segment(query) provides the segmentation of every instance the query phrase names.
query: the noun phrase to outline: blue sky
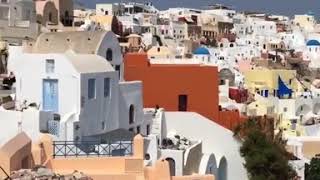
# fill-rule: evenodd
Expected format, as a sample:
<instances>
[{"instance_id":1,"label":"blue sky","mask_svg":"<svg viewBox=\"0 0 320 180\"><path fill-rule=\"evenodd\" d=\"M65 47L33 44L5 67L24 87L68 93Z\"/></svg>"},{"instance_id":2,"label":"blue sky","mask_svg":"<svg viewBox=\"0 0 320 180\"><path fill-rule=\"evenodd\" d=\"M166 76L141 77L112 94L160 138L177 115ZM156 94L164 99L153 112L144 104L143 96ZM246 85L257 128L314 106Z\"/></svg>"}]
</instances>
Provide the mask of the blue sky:
<instances>
[{"instance_id":1,"label":"blue sky","mask_svg":"<svg viewBox=\"0 0 320 180\"><path fill-rule=\"evenodd\" d=\"M254 10L286 15L291 16L294 14L303 14L312 11L316 16L320 17L320 0L151 0L156 7L160 9L166 9L170 7L183 7L202 8L206 8L208 4L214 4L219 3L232 6L238 10ZM120 0L77 0L87 6L92 8L95 7L95 3L100 2L98 3L105 2L109 3L112 2L119 2ZM145 2L142 0L134 0L137 2ZM129 0L122 0L124 2Z\"/></svg>"}]
</instances>

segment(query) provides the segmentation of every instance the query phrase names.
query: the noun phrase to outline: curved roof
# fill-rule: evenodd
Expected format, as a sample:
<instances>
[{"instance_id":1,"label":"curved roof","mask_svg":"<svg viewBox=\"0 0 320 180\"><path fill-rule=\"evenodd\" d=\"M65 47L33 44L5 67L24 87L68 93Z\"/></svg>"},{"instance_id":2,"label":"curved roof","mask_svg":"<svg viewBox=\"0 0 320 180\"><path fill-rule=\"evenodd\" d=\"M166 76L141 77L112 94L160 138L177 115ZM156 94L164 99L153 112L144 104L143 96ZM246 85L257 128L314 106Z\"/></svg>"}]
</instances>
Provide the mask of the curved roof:
<instances>
[{"instance_id":1,"label":"curved roof","mask_svg":"<svg viewBox=\"0 0 320 180\"><path fill-rule=\"evenodd\" d=\"M193 53L193 54L198 55L210 55L210 53L207 48L201 47L197 48Z\"/></svg>"},{"instance_id":2,"label":"curved roof","mask_svg":"<svg viewBox=\"0 0 320 180\"><path fill-rule=\"evenodd\" d=\"M107 61L102 57L98 55L92 54L77 54L73 52L75 51L69 50L67 51L66 51L65 55L76 70L80 73L88 73L107 72L114 71L114 70L110 63Z\"/></svg>"},{"instance_id":3,"label":"curved roof","mask_svg":"<svg viewBox=\"0 0 320 180\"><path fill-rule=\"evenodd\" d=\"M96 54L101 43L105 36L116 36L112 32L102 31L89 32L85 31L80 31L76 32L56 32L44 33L39 36L33 48L33 53L63 53L70 49L76 53L83 54Z\"/></svg>"},{"instance_id":4,"label":"curved roof","mask_svg":"<svg viewBox=\"0 0 320 180\"><path fill-rule=\"evenodd\" d=\"M311 40L310 40L307 42L307 46L320 46L320 42L317 40L313 40L315 39Z\"/></svg>"}]
</instances>

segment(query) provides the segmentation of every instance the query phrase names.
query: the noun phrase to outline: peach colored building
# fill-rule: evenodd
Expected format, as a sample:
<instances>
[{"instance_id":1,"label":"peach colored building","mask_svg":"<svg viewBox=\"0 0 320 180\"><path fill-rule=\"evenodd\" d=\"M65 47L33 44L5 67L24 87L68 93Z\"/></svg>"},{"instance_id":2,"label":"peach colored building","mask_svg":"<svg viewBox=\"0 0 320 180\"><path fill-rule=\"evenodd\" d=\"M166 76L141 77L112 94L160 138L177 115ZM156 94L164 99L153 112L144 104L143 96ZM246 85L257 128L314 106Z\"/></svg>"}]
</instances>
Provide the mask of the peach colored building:
<instances>
[{"instance_id":1,"label":"peach colored building","mask_svg":"<svg viewBox=\"0 0 320 180\"><path fill-rule=\"evenodd\" d=\"M0 150L0 165L7 174L9 174L16 170L23 168L33 168L37 165L40 165L50 169L54 172L61 174L66 174L74 172L76 170L84 173L90 177L96 180L145 180L214 180L214 176L210 175L171 176L170 174L169 163L165 160L158 160L154 166L145 167L143 162L145 157L144 150L144 140L142 136L138 135L133 140L133 153L131 156L93 157L66 157L54 158L53 154L54 154L52 146L53 142L51 136L44 134L40 141L31 145L31 141L25 133L20 133L3 146ZM1 170L0 177L7 177Z\"/></svg>"}]
</instances>

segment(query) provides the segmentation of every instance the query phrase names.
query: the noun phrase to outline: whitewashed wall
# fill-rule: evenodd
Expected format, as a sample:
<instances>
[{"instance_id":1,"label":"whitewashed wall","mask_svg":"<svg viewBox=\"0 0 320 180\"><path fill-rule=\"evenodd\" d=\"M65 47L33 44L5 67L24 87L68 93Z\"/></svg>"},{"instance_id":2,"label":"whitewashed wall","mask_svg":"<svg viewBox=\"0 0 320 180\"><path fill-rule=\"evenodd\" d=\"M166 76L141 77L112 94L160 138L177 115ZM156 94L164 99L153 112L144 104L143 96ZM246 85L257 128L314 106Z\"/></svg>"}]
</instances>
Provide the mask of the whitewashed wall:
<instances>
[{"instance_id":1,"label":"whitewashed wall","mask_svg":"<svg viewBox=\"0 0 320 180\"><path fill-rule=\"evenodd\" d=\"M227 161L227 180L244 180L248 179L246 171L243 165L244 161L241 157L239 152L240 144L233 136L233 132L227 129L196 113L190 112L166 112L165 129L167 133L172 130L183 136L190 139L197 139L201 140L203 144L202 148L204 153L212 153L216 155L217 164L219 164L221 159L225 157Z\"/></svg>"},{"instance_id":2,"label":"whitewashed wall","mask_svg":"<svg viewBox=\"0 0 320 180\"><path fill-rule=\"evenodd\" d=\"M40 119L49 119L52 117L50 113L42 112L39 111L35 109L29 108L31 109L26 110L23 112L18 111L14 111L0 110L0 122L2 125L0 128L0 147L12 138L22 131L26 132L26 133L33 141L37 141L40 136Z\"/></svg>"}]
</instances>

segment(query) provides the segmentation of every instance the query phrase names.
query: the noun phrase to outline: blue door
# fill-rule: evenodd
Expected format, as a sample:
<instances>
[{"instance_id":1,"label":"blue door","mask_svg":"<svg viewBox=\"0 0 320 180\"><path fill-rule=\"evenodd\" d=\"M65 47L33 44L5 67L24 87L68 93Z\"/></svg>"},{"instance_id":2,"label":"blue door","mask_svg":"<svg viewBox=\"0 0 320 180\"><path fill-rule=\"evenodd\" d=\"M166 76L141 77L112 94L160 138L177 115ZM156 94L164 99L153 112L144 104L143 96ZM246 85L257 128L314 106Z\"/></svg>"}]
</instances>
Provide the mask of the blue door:
<instances>
[{"instance_id":1,"label":"blue door","mask_svg":"<svg viewBox=\"0 0 320 180\"><path fill-rule=\"evenodd\" d=\"M268 97L269 95L269 90L265 90L265 97Z\"/></svg>"},{"instance_id":2,"label":"blue door","mask_svg":"<svg viewBox=\"0 0 320 180\"><path fill-rule=\"evenodd\" d=\"M43 110L46 111L58 112L59 108L58 103L58 80L45 79L44 81L43 79Z\"/></svg>"}]
</instances>

